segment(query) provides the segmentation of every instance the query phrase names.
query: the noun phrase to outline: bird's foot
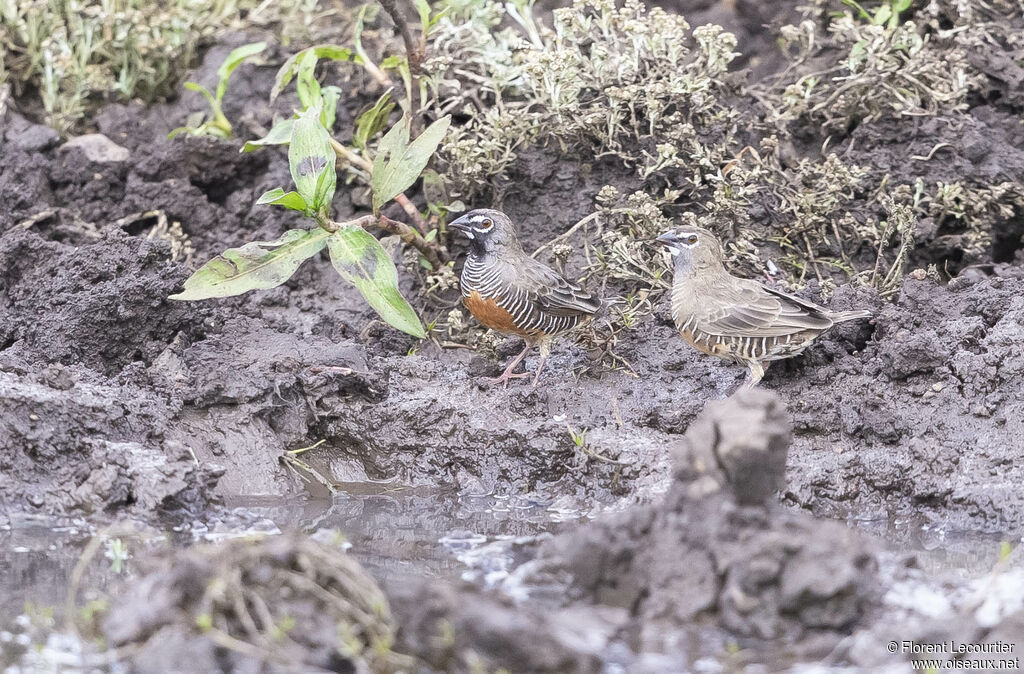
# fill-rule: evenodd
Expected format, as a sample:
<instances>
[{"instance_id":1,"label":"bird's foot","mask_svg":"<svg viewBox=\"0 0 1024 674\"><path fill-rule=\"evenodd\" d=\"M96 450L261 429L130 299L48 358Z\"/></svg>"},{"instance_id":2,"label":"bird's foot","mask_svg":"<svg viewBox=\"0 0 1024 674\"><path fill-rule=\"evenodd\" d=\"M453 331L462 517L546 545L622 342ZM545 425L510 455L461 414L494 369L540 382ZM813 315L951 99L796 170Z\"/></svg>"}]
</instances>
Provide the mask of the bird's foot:
<instances>
[{"instance_id":1,"label":"bird's foot","mask_svg":"<svg viewBox=\"0 0 1024 674\"><path fill-rule=\"evenodd\" d=\"M530 377L530 373L518 373L514 374L506 370L501 376L494 378L487 378L487 383L494 385L499 384L503 384L503 387L507 389L509 381L513 379L520 379Z\"/></svg>"}]
</instances>

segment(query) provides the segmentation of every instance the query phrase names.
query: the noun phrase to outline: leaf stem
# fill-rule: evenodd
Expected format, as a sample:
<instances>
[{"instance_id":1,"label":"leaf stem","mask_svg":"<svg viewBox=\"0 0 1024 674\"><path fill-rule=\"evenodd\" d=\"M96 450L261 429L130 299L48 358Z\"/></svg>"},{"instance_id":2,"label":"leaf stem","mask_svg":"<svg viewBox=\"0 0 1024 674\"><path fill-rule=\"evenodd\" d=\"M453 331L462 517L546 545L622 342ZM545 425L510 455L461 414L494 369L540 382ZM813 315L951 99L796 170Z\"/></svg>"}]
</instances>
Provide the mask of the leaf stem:
<instances>
[{"instance_id":1,"label":"leaf stem","mask_svg":"<svg viewBox=\"0 0 1024 674\"><path fill-rule=\"evenodd\" d=\"M398 194L394 199L403 209L424 236L426 236L429 230L426 222L419 211L404 194Z\"/></svg>"},{"instance_id":2,"label":"leaf stem","mask_svg":"<svg viewBox=\"0 0 1024 674\"><path fill-rule=\"evenodd\" d=\"M428 234L427 224L418 210L404 194L400 194L395 197L395 200L412 220L418 230L417 237L424 245L433 251L433 256L428 256L424 251L424 256L437 268L433 260L439 260L445 257L443 250L435 243L429 242L422 238ZM363 170L372 176L373 164L366 158L351 150L331 136L330 141L331 147L339 158ZM416 243L403 237L403 241L410 243L423 252L423 248ZM403 226L409 228L403 223L397 223Z\"/></svg>"},{"instance_id":3,"label":"leaf stem","mask_svg":"<svg viewBox=\"0 0 1024 674\"><path fill-rule=\"evenodd\" d=\"M342 223L331 223L335 232L339 226L347 225L368 228L374 226L378 226L391 234L396 235L406 244L412 246L418 250L435 271L443 266L446 255L444 251L434 243L426 240L414 229L405 223L382 216L375 216L370 214Z\"/></svg>"},{"instance_id":4,"label":"leaf stem","mask_svg":"<svg viewBox=\"0 0 1024 674\"><path fill-rule=\"evenodd\" d=\"M372 175L373 167L372 163L367 159L358 154L346 147L331 136L330 141L332 148L338 157L349 163L362 169Z\"/></svg>"}]
</instances>

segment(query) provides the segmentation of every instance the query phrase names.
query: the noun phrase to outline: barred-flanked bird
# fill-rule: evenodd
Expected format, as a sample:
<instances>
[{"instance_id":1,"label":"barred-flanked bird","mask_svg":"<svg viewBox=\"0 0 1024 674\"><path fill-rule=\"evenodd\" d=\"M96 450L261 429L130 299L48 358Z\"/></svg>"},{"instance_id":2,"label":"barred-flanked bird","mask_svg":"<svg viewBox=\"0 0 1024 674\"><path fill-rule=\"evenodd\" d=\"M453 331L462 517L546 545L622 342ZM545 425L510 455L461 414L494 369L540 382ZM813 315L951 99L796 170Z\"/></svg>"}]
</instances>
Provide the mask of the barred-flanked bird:
<instances>
[{"instance_id":1,"label":"barred-flanked bird","mask_svg":"<svg viewBox=\"0 0 1024 674\"><path fill-rule=\"evenodd\" d=\"M490 329L523 337L527 344L522 352L512 360L501 376L491 381L507 386L510 379L530 376L511 373L533 346L540 346L540 359L533 382L535 387L549 354L552 339L574 328L597 312L601 302L577 285L568 281L555 271L527 255L518 241L511 220L501 211L477 208L449 224L470 239L470 251L461 276L461 290L465 306L478 321Z\"/></svg>"},{"instance_id":2,"label":"barred-flanked bird","mask_svg":"<svg viewBox=\"0 0 1024 674\"><path fill-rule=\"evenodd\" d=\"M757 281L735 277L725 270L720 242L710 231L694 226L681 226L662 234L656 240L667 247L673 258L674 276L671 296L672 318L685 340L702 352L746 365L748 371L744 387L751 388L761 380L768 363L798 355L819 335L838 323L872 316L868 311L831 312L812 303L765 286Z\"/></svg>"}]
</instances>

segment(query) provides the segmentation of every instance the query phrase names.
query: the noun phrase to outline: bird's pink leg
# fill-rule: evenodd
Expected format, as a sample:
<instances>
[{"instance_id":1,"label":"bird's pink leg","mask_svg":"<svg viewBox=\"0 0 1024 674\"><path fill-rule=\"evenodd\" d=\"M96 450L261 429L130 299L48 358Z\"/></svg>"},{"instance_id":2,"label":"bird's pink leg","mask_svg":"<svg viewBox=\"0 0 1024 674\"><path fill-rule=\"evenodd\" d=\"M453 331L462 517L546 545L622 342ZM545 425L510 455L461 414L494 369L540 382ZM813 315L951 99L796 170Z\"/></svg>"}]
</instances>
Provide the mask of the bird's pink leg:
<instances>
[{"instance_id":1,"label":"bird's pink leg","mask_svg":"<svg viewBox=\"0 0 1024 674\"><path fill-rule=\"evenodd\" d=\"M507 388L509 380L528 377L528 373L511 374L515 368L523 359L532 347L528 342L523 350L510 362L501 376L486 380L490 383L495 384L501 383Z\"/></svg>"},{"instance_id":2,"label":"bird's pink leg","mask_svg":"<svg viewBox=\"0 0 1024 674\"><path fill-rule=\"evenodd\" d=\"M549 340L545 340L540 343L539 351L540 349L540 358L534 378L533 385L534 388L538 387L540 375L545 365L550 353L551 344Z\"/></svg>"}]
</instances>

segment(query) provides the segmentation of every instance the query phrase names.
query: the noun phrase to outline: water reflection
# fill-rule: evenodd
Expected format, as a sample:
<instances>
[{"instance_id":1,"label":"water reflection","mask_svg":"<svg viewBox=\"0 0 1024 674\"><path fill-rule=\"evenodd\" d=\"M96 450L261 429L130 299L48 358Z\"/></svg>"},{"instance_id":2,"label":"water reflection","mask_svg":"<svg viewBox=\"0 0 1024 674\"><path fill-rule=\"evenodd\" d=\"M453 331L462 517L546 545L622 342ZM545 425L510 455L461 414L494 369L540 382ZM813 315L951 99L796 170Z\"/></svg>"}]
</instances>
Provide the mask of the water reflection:
<instances>
[{"instance_id":1,"label":"water reflection","mask_svg":"<svg viewBox=\"0 0 1024 674\"><path fill-rule=\"evenodd\" d=\"M309 533L328 530L340 531L352 545L351 551L379 579L412 574L452 577L462 575L469 565L490 572L494 570L492 560L480 550L492 549L499 567L505 568L508 554L515 556L516 542L532 541L537 535L559 531L587 518L583 511L568 513L562 508L527 497L490 495L484 496L465 496L449 490L418 489L360 483L341 486L344 490L328 501L310 501L299 503L271 502L251 499L231 504L273 522L282 529L299 528Z\"/></svg>"}]
</instances>

